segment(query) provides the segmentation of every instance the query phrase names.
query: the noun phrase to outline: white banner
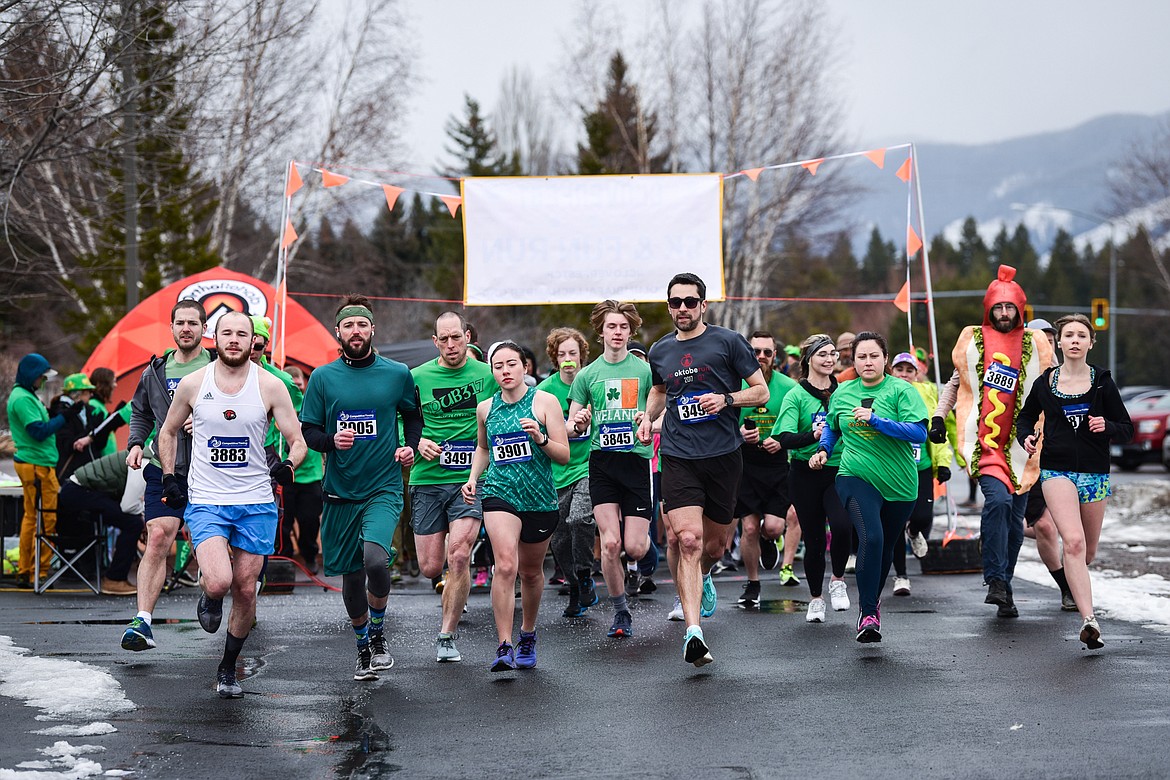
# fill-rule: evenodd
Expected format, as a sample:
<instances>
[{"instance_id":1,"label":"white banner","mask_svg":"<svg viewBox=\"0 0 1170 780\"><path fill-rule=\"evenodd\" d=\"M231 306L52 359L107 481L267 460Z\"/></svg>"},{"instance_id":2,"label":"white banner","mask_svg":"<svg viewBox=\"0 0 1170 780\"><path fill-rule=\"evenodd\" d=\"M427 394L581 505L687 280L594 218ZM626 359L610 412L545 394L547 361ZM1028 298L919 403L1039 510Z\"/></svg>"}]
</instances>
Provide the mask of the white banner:
<instances>
[{"instance_id":1,"label":"white banner","mask_svg":"<svg viewBox=\"0 0 1170 780\"><path fill-rule=\"evenodd\" d=\"M721 176L717 174L689 175L625 175L534 178L482 177L462 180L465 251L465 301L467 305L522 305L556 303L594 303L608 298L637 302L664 302L668 280L679 272L694 272L707 283L709 300L724 299L721 218Z\"/></svg>"}]
</instances>

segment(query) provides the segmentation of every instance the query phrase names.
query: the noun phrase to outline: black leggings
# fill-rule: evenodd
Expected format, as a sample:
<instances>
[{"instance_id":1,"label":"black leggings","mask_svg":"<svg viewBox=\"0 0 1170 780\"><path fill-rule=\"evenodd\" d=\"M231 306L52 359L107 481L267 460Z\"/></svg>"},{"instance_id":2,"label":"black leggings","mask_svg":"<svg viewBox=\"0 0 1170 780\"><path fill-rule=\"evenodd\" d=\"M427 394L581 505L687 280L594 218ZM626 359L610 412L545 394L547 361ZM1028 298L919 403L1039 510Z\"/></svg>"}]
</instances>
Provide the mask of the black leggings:
<instances>
[{"instance_id":1,"label":"black leggings","mask_svg":"<svg viewBox=\"0 0 1170 780\"><path fill-rule=\"evenodd\" d=\"M810 594L814 598L821 597L825 572L826 522L831 533L831 540L828 544L833 576L843 577L852 542L852 528L847 514L838 496L835 484L838 468L826 467L819 470L810 470L807 461L793 460L790 466L788 485L789 498L796 512L805 545L804 570Z\"/></svg>"},{"instance_id":2,"label":"black leggings","mask_svg":"<svg viewBox=\"0 0 1170 780\"><path fill-rule=\"evenodd\" d=\"M354 619L359 618L366 613L368 608L367 591L376 598L381 598L390 594L391 582L389 571L389 558L385 549L379 544L366 541L364 545L364 568L344 575L342 579L342 592L343 602L350 618Z\"/></svg>"},{"instance_id":3,"label":"black leggings","mask_svg":"<svg viewBox=\"0 0 1170 780\"><path fill-rule=\"evenodd\" d=\"M892 562L894 548L898 542L905 544L904 533L907 521L915 501L887 501L873 485L861 478L849 476L837 476L838 492L859 535L856 575L860 612L861 616L878 615L881 592Z\"/></svg>"},{"instance_id":4,"label":"black leggings","mask_svg":"<svg viewBox=\"0 0 1170 780\"><path fill-rule=\"evenodd\" d=\"M922 533L924 538L929 538L933 523L934 507L934 491L933 468L918 470L918 497L906 528L908 534ZM893 565L896 576L906 577L906 543L895 545L894 552Z\"/></svg>"}]
</instances>

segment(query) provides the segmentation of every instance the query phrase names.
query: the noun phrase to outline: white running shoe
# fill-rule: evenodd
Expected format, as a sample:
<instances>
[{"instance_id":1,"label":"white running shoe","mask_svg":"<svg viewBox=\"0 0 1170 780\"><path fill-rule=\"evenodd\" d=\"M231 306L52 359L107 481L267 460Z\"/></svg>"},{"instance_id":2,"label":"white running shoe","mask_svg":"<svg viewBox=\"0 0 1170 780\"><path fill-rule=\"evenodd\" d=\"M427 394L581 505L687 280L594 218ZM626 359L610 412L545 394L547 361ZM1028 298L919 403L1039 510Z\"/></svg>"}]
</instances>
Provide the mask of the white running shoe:
<instances>
[{"instance_id":1,"label":"white running shoe","mask_svg":"<svg viewBox=\"0 0 1170 780\"><path fill-rule=\"evenodd\" d=\"M850 602L847 591L847 586L845 580L831 580L829 586L829 592L832 607L834 611L844 611L850 609Z\"/></svg>"},{"instance_id":2,"label":"white running shoe","mask_svg":"<svg viewBox=\"0 0 1170 780\"><path fill-rule=\"evenodd\" d=\"M854 573L856 570L856 565L857 559L856 555L852 554L848 557L845 569L845 573Z\"/></svg>"},{"instance_id":3,"label":"white running shoe","mask_svg":"<svg viewBox=\"0 0 1170 780\"><path fill-rule=\"evenodd\" d=\"M928 552L928 543L922 533L916 531L909 539L912 553L915 557L920 559L925 557Z\"/></svg>"},{"instance_id":4,"label":"white running shoe","mask_svg":"<svg viewBox=\"0 0 1170 780\"><path fill-rule=\"evenodd\" d=\"M825 623L826 609L824 598L818 597L810 600L807 610L806 617L806 622L813 623Z\"/></svg>"},{"instance_id":5,"label":"white running shoe","mask_svg":"<svg viewBox=\"0 0 1170 780\"><path fill-rule=\"evenodd\" d=\"M673 608L668 614L667 619L670 621L683 621L684 617L680 599L676 597Z\"/></svg>"},{"instance_id":6,"label":"white running shoe","mask_svg":"<svg viewBox=\"0 0 1170 780\"><path fill-rule=\"evenodd\" d=\"M908 577L903 577L895 576L894 581L893 594L896 596L909 596L911 593L910 581Z\"/></svg>"}]
</instances>

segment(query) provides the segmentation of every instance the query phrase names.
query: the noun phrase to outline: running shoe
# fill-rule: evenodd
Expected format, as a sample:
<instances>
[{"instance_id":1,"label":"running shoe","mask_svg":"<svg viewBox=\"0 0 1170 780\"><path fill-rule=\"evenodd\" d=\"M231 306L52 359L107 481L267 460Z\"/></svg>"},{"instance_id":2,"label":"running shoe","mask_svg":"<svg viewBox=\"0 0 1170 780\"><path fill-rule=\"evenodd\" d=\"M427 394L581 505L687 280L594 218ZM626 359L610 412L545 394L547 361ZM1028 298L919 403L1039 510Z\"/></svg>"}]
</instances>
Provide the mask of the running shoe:
<instances>
[{"instance_id":1,"label":"running shoe","mask_svg":"<svg viewBox=\"0 0 1170 780\"><path fill-rule=\"evenodd\" d=\"M220 698L243 698L244 693L237 681L233 670L220 670L217 674L217 692Z\"/></svg>"},{"instance_id":2,"label":"running shoe","mask_svg":"<svg viewBox=\"0 0 1170 780\"><path fill-rule=\"evenodd\" d=\"M843 611L848 610L850 606L850 602L847 590L847 583L843 580L831 580L829 584L829 591L831 604L833 611Z\"/></svg>"},{"instance_id":3,"label":"running shoe","mask_svg":"<svg viewBox=\"0 0 1170 780\"><path fill-rule=\"evenodd\" d=\"M580 617L586 614L587 609L576 602L570 601L561 615L567 618L573 618Z\"/></svg>"},{"instance_id":4,"label":"running shoe","mask_svg":"<svg viewBox=\"0 0 1170 780\"><path fill-rule=\"evenodd\" d=\"M806 615L806 622L813 623L821 623L825 622L826 612L826 605L824 599L820 597L810 599Z\"/></svg>"},{"instance_id":5,"label":"running shoe","mask_svg":"<svg viewBox=\"0 0 1170 780\"><path fill-rule=\"evenodd\" d=\"M606 635L611 638L627 638L633 636L632 625L632 614L626 610L622 610L615 613L613 623Z\"/></svg>"},{"instance_id":6,"label":"running shoe","mask_svg":"<svg viewBox=\"0 0 1170 780\"><path fill-rule=\"evenodd\" d=\"M880 620L878 616L874 615L867 615L859 618L856 640L861 643L874 643L882 641L880 629Z\"/></svg>"},{"instance_id":7,"label":"running shoe","mask_svg":"<svg viewBox=\"0 0 1170 780\"><path fill-rule=\"evenodd\" d=\"M525 632L521 630L519 634L519 639L514 656L516 668L527 669L533 668L537 665L536 644L536 632Z\"/></svg>"},{"instance_id":8,"label":"running shoe","mask_svg":"<svg viewBox=\"0 0 1170 780\"><path fill-rule=\"evenodd\" d=\"M684 660L699 668L714 661L705 642L702 630L699 626L692 626L687 629L684 639Z\"/></svg>"},{"instance_id":9,"label":"running shoe","mask_svg":"<svg viewBox=\"0 0 1170 780\"><path fill-rule=\"evenodd\" d=\"M182 571L178 572L175 578L178 585L189 587L196 587L199 583L198 578L187 569L183 569Z\"/></svg>"},{"instance_id":10,"label":"running shoe","mask_svg":"<svg viewBox=\"0 0 1170 780\"><path fill-rule=\"evenodd\" d=\"M790 587L794 587L800 585L800 579L794 574L793 566L790 564L781 567L779 577L781 585Z\"/></svg>"},{"instance_id":11,"label":"running shoe","mask_svg":"<svg viewBox=\"0 0 1170 780\"><path fill-rule=\"evenodd\" d=\"M651 594L657 591L658 587L650 576L643 576L639 586L639 593L644 594Z\"/></svg>"},{"instance_id":12,"label":"running shoe","mask_svg":"<svg viewBox=\"0 0 1170 780\"><path fill-rule=\"evenodd\" d=\"M197 605L197 615L198 621L203 630L208 633L216 633L221 624L223 611L223 599L212 599L202 590Z\"/></svg>"},{"instance_id":13,"label":"running shoe","mask_svg":"<svg viewBox=\"0 0 1170 780\"><path fill-rule=\"evenodd\" d=\"M794 560L799 561L803 561L805 554L805 546L803 540L802 540L797 543L796 550L794 554Z\"/></svg>"},{"instance_id":14,"label":"running shoe","mask_svg":"<svg viewBox=\"0 0 1170 780\"><path fill-rule=\"evenodd\" d=\"M912 553L915 557L920 559L925 557L928 552L928 544L926 539L921 532L917 532L910 536L909 540Z\"/></svg>"},{"instance_id":15,"label":"running shoe","mask_svg":"<svg viewBox=\"0 0 1170 780\"><path fill-rule=\"evenodd\" d=\"M454 635L449 633L440 633L437 638L436 643L436 659L438 663L457 662L461 662L461 654L456 647L454 641Z\"/></svg>"},{"instance_id":16,"label":"running shoe","mask_svg":"<svg viewBox=\"0 0 1170 780\"><path fill-rule=\"evenodd\" d=\"M400 567L396 566L390 569L390 578L392 583L397 583L401 582L403 578Z\"/></svg>"},{"instance_id":17,"label":"running shoe","mask_svg":"<svg viewBox=\"0 0 1170 780\"><path fill-rule=\"evenodd\" d=\"M1061 596L1061 611L1075 612L1078 609L1074 598L1070 592L1063 592Z\"/></svg>"},{"instance_id":18,"label":"running shoe","mask_svg":"<svg viewBox=\"0 0 1170 780\"><path fill-rule=\"evenodd\" d=\"M845 573L854 573L856 570L856 564L857 558L855 554L850 554L848 557L845 569Z\"/></svg>"},{"instance_id":19,"label":"running shoe","mask_svg":"<svg viewBox=\"0 0 1170 780\"><path fill-rule=\"evenodd\" d=\"M988 582L988 591L985 597L985 603L1005 606L1009 604L1010 600L1006 582L1001 579L993 579Z\"/></svg>"},{"instance_id":20,"label":"running shoe","mask_svg":"<svg viewBox=\"0 0 1170 780\"><path fill-rule=\"evenodd\" d=\"M709 574L703 578L703 585L700 615L704 618L712 616L715 613L717 604L717 592L713 582L712 576Z\"/></svg>"},{"instance_id":21,"label":"running shoe","mask_svg":"<svg viewBox=\"0 0 1170 780\"><path fill-rule=\"evenodd\" d=\"M731 572L738 571L736 565L731 561L729 556L727 554L713 565L710 573L713 575L719 575L731 571Z\"/></svg>"},{"instance_id":22,"label":"running shoe","mask_svg":"<svg viewBox=\"0 0 1170 780\"><path fill-rule=\"evenodd\" d=\"M598 604L599 597L597 593L594 579L590 576L580 582L580 586L579 601L581 606L587 608Z\"/></svg>"},{"instance_id":23,"label":"running shoe","mask_svg":"<svg viewBox=\"0 0 1170 780\"><path fill-rule=\"evenodd\" d=\"M353 679L357 681L374 681L378 680L378 675L373 669L371 665L372 659L372 654L369 645L358 648Z\"/></svg>"},{"instance_id":24,"label":"running shoe","mask_svg":"<svg viewBox=\"0 0 1170 780\"><path fill-rule=\"evenodd\" d=\"M627 570L624 591L627 599L636 598L640 591L640 573L635 569L633 570Z\"/></svg>"},{"instance_id":25,"label":"running shoe","mask_svg":"<svg viewBox=\"0 0 1170 780\"><path fill-rule=\"evenodd\" d=\"M1084 620L1079 636L1080 641L1084 643L1088 649L1100 649L1104 644L1101 638L1101 632L1098 622L1093 615Z\"/></svg>"},{"instance_id":26,"label":"running shoe","mask_svg":"<svg viewBox=\"0 0 1170 780\"><path fill-rule=\"evenodd\" d=\"M515 670L517 666L514 649L510 642L505 641L500 644L497 650L497 654L490 668L491 672L497 672Z\"/></svg>"},{"instance_id":27,"label":"running shoe","mask_svg":"<svg viewBox=\"0 0 1170 780\"><path fill-rule=\"evenodd\" d=\"M758 609L760 604L760 585L759 581L749 581L744 584L742 596L738 599L737 605L743 609Z\"/></svg>"},{"instance_id":28,"label":"running shoe","mask_svg":"<svg viewBox=\"0 0 1170 780\"><path fill-rule=\"evenodd\" d=\"M997 608L997 617L1002 618L1019 618L1019 611L1009 595L1009 603L1004 605L999 605Z\"/></svg>"},{"instance_id":29,"label":"running shoe","mask_svg":"<svg viewBox=\"0 0 1170 780\"><path fill-rule=\"evenodd\" d=\"M386 640L383 632L369 633L369 643L371 655L371 660L370 667L375 672L388 670L394 666L394 660L388 651Z\"/></svg>"},{"instance_id":30,"label":"running shoe","mask_svg":"<svg viewBox=\"0 0 1170 780\"><path fill-rule=\"evenodd\" d=\"M437 594L442 594L445 586L445 580L446 572L445 572L431 579L432 587ZM478 582L478 575L477 580Z\"/></svg>"},{"instance_id":31,"label":"running shoe","mask_svg":"<svg viewBox=\"0 0 1170 780\"><path fill-rule=\"evenodd\" d=\"M770 571L775 569L780 559L780 553L778 544L776 540L765 539L761 537L760 542L760 563L763 568Z\"/></svg>"},{"instance_id":32,"label":"running shoe","mask_svg":"<svg viewBox=\"0 0 1170 780\"><path fill-rule=\"evenodd\" d=\"M143 618L135 616L126 628L121 641L121 647L126 650L135 651L141 651L157 647L153 637L151 627Z\"/></svg>"},{"instance_id":33,"label":"running shoe","mask_svg":"<svg viewBox=\"0 0 1170 780\"><path fill-rule=\"evenodd\" d=\"M676 596L673 606L667 617L668 620L677 622L684 620L684 615L680 599Z\"/></svg>"},{"instance_id":34,"label":"running shoe","mask_svg":"<svg viewBox=\"0 0 1170 780\"><path fill-rule=\"evenodd\" d=\"M476 572L473 583L473 587L480 590L485 589L488 587L490 579L487 567L480 567Z\"/></svg>"},{"instance_id":35,"label":"running shoe","mask_svg":"<svg viewBox=\"0 0 1170 780\"><path fill-rule=\"evenodd\" d=\"M894 576L893 593L896 596L909 596L911 593L910 579L905 576Z\"/></svg>"}]
</instances>

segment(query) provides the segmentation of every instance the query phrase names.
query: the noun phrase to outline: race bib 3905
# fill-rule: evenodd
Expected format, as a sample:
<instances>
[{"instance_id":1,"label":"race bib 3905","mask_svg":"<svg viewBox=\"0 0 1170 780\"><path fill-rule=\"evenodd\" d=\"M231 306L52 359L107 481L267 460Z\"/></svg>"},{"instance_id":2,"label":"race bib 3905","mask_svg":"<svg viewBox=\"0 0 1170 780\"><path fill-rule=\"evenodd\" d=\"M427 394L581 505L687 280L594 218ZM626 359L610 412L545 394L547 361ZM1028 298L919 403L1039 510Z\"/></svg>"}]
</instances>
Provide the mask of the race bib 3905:
<instances>
[{"instance_id":1,"label":"race bib 3905","mask_svg":"<svg viewBox=\"0 0 1170 780\"><path fill-rule=\"evenodd\" d=\"M337 426L338 431L349 430L353 431L355 440L371 440L376 439L378 435L376 414L375 410L367 409L363 410L344 410L338 413Z\"/></svg>"}]
</instances>

